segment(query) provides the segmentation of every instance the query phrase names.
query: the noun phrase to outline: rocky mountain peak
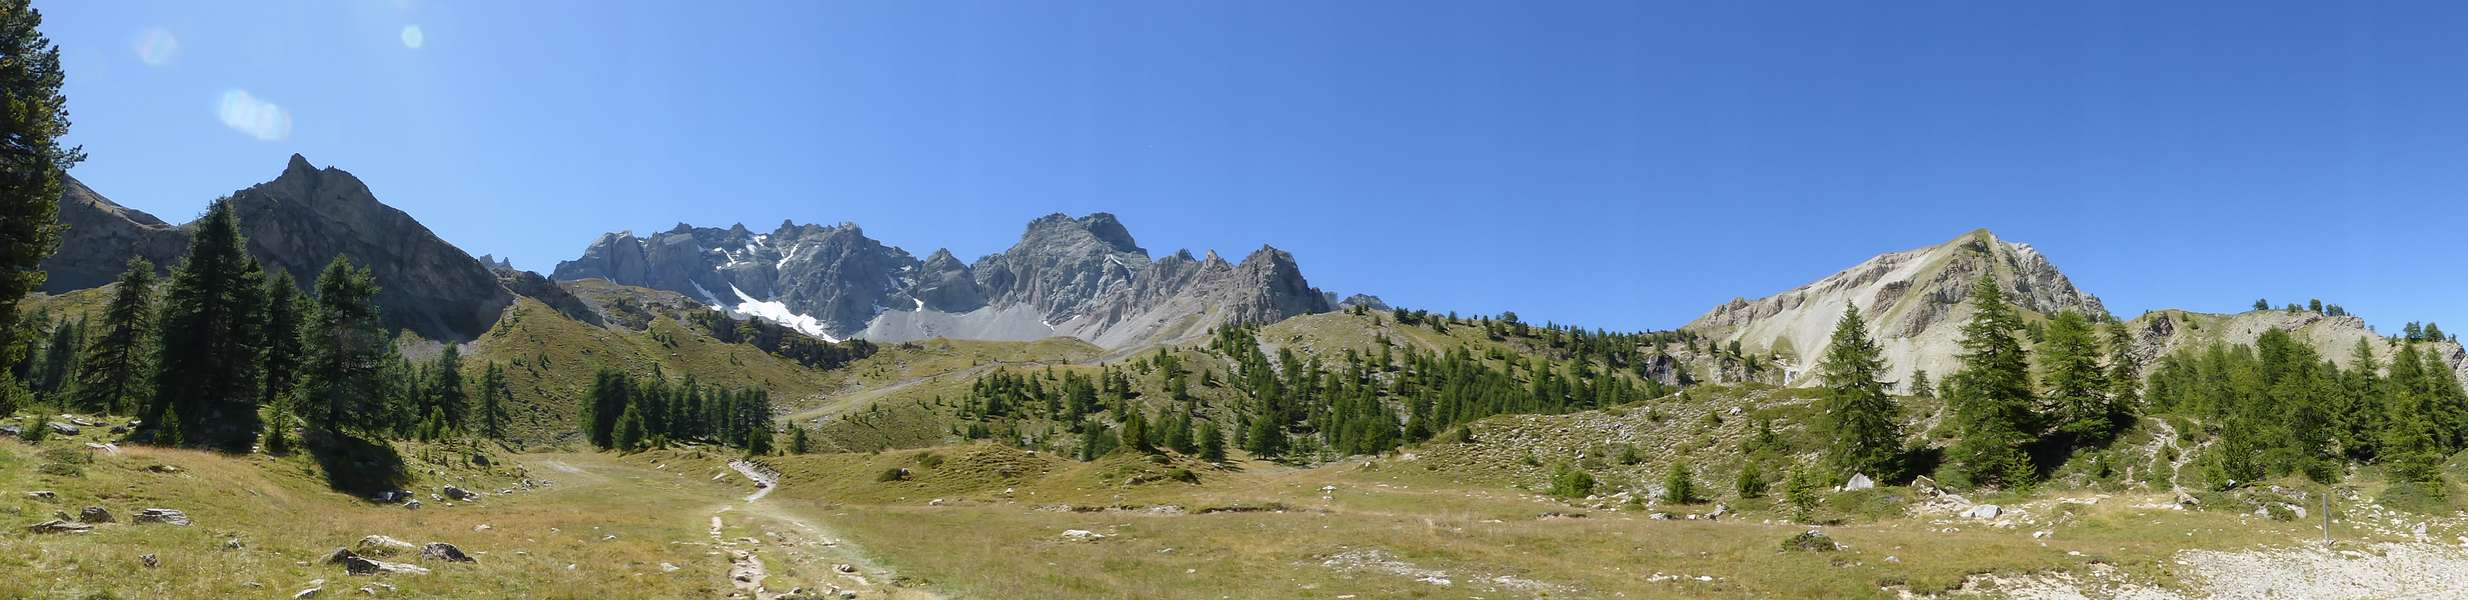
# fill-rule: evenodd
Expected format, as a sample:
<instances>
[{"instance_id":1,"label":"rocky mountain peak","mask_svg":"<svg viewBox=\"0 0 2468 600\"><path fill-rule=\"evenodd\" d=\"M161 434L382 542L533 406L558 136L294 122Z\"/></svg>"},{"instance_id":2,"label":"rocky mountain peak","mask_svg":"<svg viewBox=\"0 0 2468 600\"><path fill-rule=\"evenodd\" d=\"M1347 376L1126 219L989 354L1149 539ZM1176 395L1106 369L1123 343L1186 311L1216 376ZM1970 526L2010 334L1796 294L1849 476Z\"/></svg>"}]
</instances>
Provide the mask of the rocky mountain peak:
<instances>
[{"instance_id":1,"label":"rocky mountain peak","mask_svg":"<svg viewBox=\"0 0 2468 600\"><path fill-rule=\"evenodd\" d=\"M252 252L268 270L285 270L304 286L312 285L321 270L336 256L346 256L375 272L381 289L378 299L386 323L433 339L468 340L485 332L514 298L484 263L444 240L404 212L380 202L365 183L345 170L329 167L320 170L296 153L278 178L233 193L229 197Z\"/></svg>"},{"instance_id":2,"label":"rocky mountain peak","mask_svg":"<svg viewBox=\"0 0 2468 600\"><path fill-rule=\"evenodd\" d=\"M1984 228L1933 246L1879 255L1815 282L1760 299L1735 299L1709 311L1685 327L1723 343L1739 341L1746 350L1783 354L1786 380L1813 367L1846 302L1871 321L1871 332L1885 350L1891 376L1900 381L1916 368L1940 374L1951 371L1958 348L1960 324L1969 319L1972 283L1984 273L1992 276L2016 308L2043 315L2068 310L2105 316L2105 308L2096 297L2078 290L2047 258L2031 246L2000 239Z\"/></svg>"}]
</instances>

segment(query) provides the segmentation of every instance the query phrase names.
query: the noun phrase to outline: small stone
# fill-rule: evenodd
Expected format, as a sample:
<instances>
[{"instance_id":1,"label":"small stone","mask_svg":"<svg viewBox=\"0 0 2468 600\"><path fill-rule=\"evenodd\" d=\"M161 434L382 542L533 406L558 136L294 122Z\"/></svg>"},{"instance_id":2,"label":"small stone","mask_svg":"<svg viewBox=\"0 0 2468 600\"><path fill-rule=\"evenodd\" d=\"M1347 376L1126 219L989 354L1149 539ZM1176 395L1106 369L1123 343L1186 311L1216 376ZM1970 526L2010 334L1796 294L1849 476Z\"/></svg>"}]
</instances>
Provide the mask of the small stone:
<instances>
[{"instance_id":1,"label":"small stone","mask_svg":"<svg viewBox=\"0 0 2468 600\"><path fill-rule=\"evenodd\" d=\"M133 516L132 521L136 523L159 523L183 526L191 525L191 521L182 511L165 508L145 508L140 510Z\"/></svg>"},{"instance_id":2,"label":"small stone","mask_svg":"<svg viewBox=\"0 0 2468 600\"><path fill-rule=\"evenodd\" d=\"M322 587L311 587L298 591L290 597L296 600L302 600L317 597L322 591Z\"/></svg>"},{"instance_id":3,"label":"small stone","mask_svg":"<svg viewBox=\"0 0 2468 600\"><path fill-rule=\"evenodd\" d=\"M1073 529L1063 531L1061 535L1067 540L1074 541L1096 541L1102 539L1107 536L1086 530Z\"/></svg>"},{"instance_id":4,"label":"small stone","mask_svg":"<svg viewBox=\"0 0 2468 600\"><path fill-rule=\"evenodd\" d=\"M158 568L160 565L157 555L152 553L148 553L140 556L140 561L146 568Z\"/></svg>"},{"instance_id":5,"label":"small stone","mask_svg":"<svg viewBox=\"0 0 2468 600\"><path fill-rule=\"evenodd\" d=\"M116 522L113 516L105 507L95 506L89 506L81 510L77 520L82 523L95 524Z\"/></svg>"},{"instance_id":6,"label":"small stone","mask_svg":"<svg viewBox=\"0 0 2468 600\"><path fill-rule=\"evenodd\" d=\"M434 542L421 547L420 557L424 559L439 560L450 562L458 562L471 563L476 561L454 545L442 542Z\"/></svg>"},{"instance_id":7,"label":"small stone","mask_svg":"<svg viewBox=\"0 0 2468 600\"><path fill-rule=\"evenodd\" d=\"M71 522L64 519L56 519L51 521L28 526L27 530L31 533L42 534L78 534L87 533L94 529L92 525Z\"/></svg>"}]
</instances>

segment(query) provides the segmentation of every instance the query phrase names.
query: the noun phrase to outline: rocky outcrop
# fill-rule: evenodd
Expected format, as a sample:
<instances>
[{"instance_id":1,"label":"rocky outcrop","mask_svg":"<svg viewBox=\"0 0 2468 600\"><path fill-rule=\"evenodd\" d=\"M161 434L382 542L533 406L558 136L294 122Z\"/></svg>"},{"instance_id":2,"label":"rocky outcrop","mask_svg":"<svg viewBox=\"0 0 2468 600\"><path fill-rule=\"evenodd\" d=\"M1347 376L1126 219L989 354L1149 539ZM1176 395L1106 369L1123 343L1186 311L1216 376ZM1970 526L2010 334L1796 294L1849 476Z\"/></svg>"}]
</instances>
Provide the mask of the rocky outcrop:
<instances>
[{"instance_id":1,"label":"rocky outcrop","mask_svg":"<svg viewBox=\"0 0 2468 600\"><path fill-rule=\"evenodd\" d=\"M600 237L580 258L560 264L552 277L562 282L590 278L681 293L750 316L771 318L825 337L862 337L880 343L940 337L1021 341L1065 334L1110 346L1138 345L1196 335L1219 323L1268 323L1295 315L1331 310L1329 296L1309 286L1289 253L1265 247L1237 266L1211 255L1201 260L1184 251L1154 261L1113 214L1098 213L1076 218L1055 214L1033 220L1011 248L969 264L940 249L921 262L905 251L869 239L852 223L831 227L785 223L770 234L755 235L740 226L724 229L683 226L647 238L621 232Z\"/></svg>"},{"instance_id":2,"label":"rocky outcrop","mask_svg":"<svg viewBox=\"0 0 2468 600\"><path fill-rule=\"evenodd\" d=\"M379 202L365 184L346 171L330 167L316 169L304 158L294 154L284 172L274 180L235 192L230 197L252 253L269 271L287 271L306 288L335 256L345 256L372 271L381 289L377 298L386 326L410 330L428 338L458 341L476 338L490 327L514 297L480 261L440 238L408 214Z\"/></svg>"},{"instance_id":3,"label":"rocky outcrop","mask_svg":"<svg viewBox=\"0 0 2468 600\"><path fill-rule=\"evenodd\" d=\"M40 262L40 267L47 275L42 291L57 293L106 285L117 279L131 258L143 258L154 263L157 269L165 272L185 254L189 236L186 232L147 213L119 205L104 197L73 177L63 177L63 193L58 204L58 218L65 227L58 252Z\"/></svg>"},{"instance_id":4,"label":"rocky outcrop","mask_svg":"<svg viewBox=\"0 0 2468 600\"><path fill-rule=\"evenodd\" d=\"M1955 370L1962 324L1970 319L1972 284L1983 274L1992 274L2012 304L2021 310L2044 315L2069 310L2095 315L2107 314L2099 299L2078 289L2031 245L2001 240L1986 230L1977 230L1940 245L1880 255L1807 285L1757 300L1736 299L1712 310L1684 327L1721 344L1738 341L1747 352L1771 353L1783 367L1783 381L1806 386L1815 380L1797 376L1812 369L1847 303L1869 320L1871 333L1884 351L1890 381L1898 384L1919 368L1940 376Z\"/></svg>"},{"instance_id":5,"label":"rocky outcrop","mask_svg":"<svg viewBox=\"0 0 2468 600\"><path fill-rule=\"evenodd\" d=\"M371 268L383 289L377 299L388 327L410 330L430 339L458 341L474 339L490 327L513 297L484 263L443 240L404 212L379 202L365 184L342 169L313 167L304 157L293 155L284 171L275 179L229 195L252 254L267 270L288 272L306 291L334 256L349 256L355 263ZM44 289L56 292L104 285L116 278L130 257L145 257L167 272L185 255L189 235L185 227L173 227L145 213L117 205L73 179L68 181L61 202L61 220L70 227L58 252L42 264L50 278Z\"/></svg>"}]
</instances>

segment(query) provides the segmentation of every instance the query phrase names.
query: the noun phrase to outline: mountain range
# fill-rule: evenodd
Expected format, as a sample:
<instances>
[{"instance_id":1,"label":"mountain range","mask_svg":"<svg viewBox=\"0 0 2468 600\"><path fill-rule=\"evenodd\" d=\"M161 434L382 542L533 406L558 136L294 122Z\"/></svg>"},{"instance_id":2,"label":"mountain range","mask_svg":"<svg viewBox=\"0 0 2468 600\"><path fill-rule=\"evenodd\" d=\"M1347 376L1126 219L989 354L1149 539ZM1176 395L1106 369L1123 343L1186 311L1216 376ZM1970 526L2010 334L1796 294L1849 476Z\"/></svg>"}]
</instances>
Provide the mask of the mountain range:
<instances>
[{"instance_id":1,"label":"mountain range","mask_svg":"<svg viewBox=\"0 0 2468 600\"><path fill-rule=\"evenodd\" d=\"M1265 244L1237 262L1181 250L1154 257L1114 214L1048 215L1031 220L1010 248L966 262L942 248L924 256L870 238L853 222L827 226L784 221L769 232L681 224L657 234L608 233L542 278L484 255L478 258L439 238L411 216L379 201L366 184L341 168L318 168L296 154L273 180L229 193L259 263L292 275L305 289L325 263L339 254L373 268L384 290L379 300L388 324L433 340L468 341L487 333L520 295L535 298L578 322L605 327L608 316L565 288L585 279L670 292L741 318L763 318L823 339L894 343L928 339L1033 340L1060 335L1118 351L1191 340L1224 323L1264 324L1350 306L1388 308L1379 298L1357 294L1343 302L1309 284L1293 255ZM1971 283L1983 274L1991 276L2028 320L2070 310L2111 319L2098 297L2078 287L2037 249L1978 229L1937 245L1881 254L1814 282L1758 299L1732 299L1683 326L1684 331L1772 359L1774 382L1802 386L1845 305L1866 316L1897 384L1919 371L1947 374L1957 366L1961 325L1971 313ZM60 219L69 226L59 252L42 263L50 278L43 291L55 293L109 284L130 258L145 258L167 272L185 253L189 229L117 204L72 178L60 200ZM2127 321L2144 362L2199 341L2249 342L2268 328L2298 332L2326 355L2345 360L2360 338L2386 358L2393 345L2353 316L2260 310L2231 316L2158 310ZM2444 340L2432 349L2468 379L2468 352Z\"/></svg>"}]
</instances>

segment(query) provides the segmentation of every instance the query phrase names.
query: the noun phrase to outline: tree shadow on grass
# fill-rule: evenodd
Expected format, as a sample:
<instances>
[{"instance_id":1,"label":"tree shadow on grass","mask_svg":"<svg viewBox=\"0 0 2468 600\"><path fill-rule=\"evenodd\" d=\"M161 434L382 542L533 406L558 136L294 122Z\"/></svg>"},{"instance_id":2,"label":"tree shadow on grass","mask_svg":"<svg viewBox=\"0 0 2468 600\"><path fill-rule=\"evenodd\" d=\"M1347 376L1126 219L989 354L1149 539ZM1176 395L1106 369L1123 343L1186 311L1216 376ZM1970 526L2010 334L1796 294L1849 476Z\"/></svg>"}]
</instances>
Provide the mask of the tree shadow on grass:
<instances>
[{"instance_id":1,"label":"tree shadow on grass","mask_svg":"<svg viewBox=\"0 0 2468 600\"><path fill-rule=\"evenodd\" d=\"M390 445L345 435L326 434L314 436L306 446L325 474L331 489L363 498L375 496L379 493L402 489L410 484L412 477L402 456Z\"/></svg>"}]
</instances>

